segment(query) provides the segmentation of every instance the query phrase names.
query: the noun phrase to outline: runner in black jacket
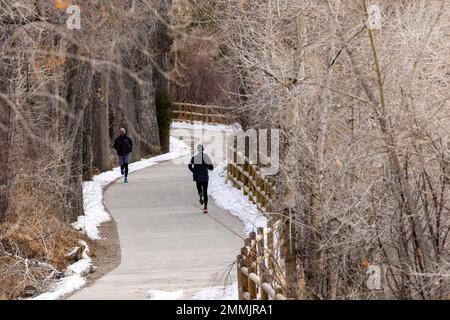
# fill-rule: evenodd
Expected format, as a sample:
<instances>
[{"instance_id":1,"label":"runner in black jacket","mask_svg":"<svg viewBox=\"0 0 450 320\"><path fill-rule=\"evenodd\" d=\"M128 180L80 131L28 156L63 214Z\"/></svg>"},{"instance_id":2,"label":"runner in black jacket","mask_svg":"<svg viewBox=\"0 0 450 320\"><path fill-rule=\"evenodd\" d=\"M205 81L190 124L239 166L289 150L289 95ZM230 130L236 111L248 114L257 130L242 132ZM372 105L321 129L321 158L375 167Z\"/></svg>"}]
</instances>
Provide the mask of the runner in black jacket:
<instances>
[{"instance_id":1,"label":"runner in black jacket","mask_svg":"<svg viewBox=\"0 0 450 320\"><path fill-rule=\"evenodd\" d=\"M198 154L191 158L190 164L188 166L189 170L193 173L193 179L196 183L197 188L199 196L199 200L200 204L204 205L204 214L208 213L207 204L208 206L208 185L209 179L208 170L213 170L214 168L211 160L208 155L203 153L205 148L201 144L197 146Z\"/></svg>"},{"instance_id":2,"label":"runner in black jacket","mask_svg":"<svg viewBox=\"0 0 450 320\"><path fill-rule=\"evenodd\" d=\"M125 176L124 183L128 183L128 173L129 169L128 166L131 161L131 155L133 144L132 140L128 137L124 128L120 128L120 136L116 138L113 146L117 153L119 159L119 163L121 170L121 174Z\"/></svg>"}]
</instances>

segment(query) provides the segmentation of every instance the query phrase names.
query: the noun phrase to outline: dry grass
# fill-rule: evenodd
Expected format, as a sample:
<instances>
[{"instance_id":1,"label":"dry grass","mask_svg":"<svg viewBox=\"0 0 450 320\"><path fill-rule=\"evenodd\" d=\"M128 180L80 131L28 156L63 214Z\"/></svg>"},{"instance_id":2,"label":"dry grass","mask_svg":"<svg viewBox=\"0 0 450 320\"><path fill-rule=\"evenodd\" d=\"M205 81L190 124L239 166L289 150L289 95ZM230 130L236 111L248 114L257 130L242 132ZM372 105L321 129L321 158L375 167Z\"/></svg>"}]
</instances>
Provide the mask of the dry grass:
<instances>
[{"instance_id":1,"label":"dry grass","mask_svg":"<svg viewBox=\"0 0 450 320\"><path fill-rule=\"evenodd\" d=\"M82 258L78 255L67 256L74 247L78 246L83 236L71 227L69 222L62 213L67 210L62 199L63 193L57 191L51 183L45 183L43 179L39 180L35 178L29 179L22 179L14 189L14 196L21 201L16 201L11 217L5 222L0 225L0 299L14 299L31 296L46 291L53 280L59 278L68 265ZM35 185L38 181L39 188Z\"/></svg>"}]
</instances>

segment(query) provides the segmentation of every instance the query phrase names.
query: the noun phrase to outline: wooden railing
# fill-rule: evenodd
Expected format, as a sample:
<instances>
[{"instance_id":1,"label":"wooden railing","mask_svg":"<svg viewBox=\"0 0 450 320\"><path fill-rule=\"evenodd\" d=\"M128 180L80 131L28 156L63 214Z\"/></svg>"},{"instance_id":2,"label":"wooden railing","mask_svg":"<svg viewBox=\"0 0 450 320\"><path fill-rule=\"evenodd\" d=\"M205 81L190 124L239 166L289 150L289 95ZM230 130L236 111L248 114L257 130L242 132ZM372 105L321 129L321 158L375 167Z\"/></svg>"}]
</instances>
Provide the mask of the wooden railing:
<instances>
[{"instance_id":1,"label":"wooden railing","mask_svg":"<svg viewBox=\"0 0 450 320\"><path fill-rule=\"evenodd\" d=\"M245 245L241 250L241 254L237 256L237 273L239 300L286 300L287 298L277 279L279 279L280 269L278 265L277 255L278 243L274 238L274 234L278 227L279 224L266 229L262 228L258 228L258 233L252 232L249 237L245 241Z\"/></svg>"},{"instance_id":2,"label":"wooden railing","mask_svg":"<svg viewBox=\"0 0 450 320\"><path fill-rule=\"evenodd\" d=\"M202 105L186 103L173 103L173 121L188 122L195 122L200 121L205 123L220 124L232 124L233 122L232 116L230 114L230 108L221 106L206 105Z\"/></svg>"},{"instance_id":3,"label":"wooden railing","mask_svg":"<svg viewBox=\"0 0 450 320\"><path fill-rule=\"evenodd\" d=\"M243 191L244 194L248 196L250 201L256 205L260 211L267 212L271 210L271 198L276 190L275 186L270 183L261 173L260 169L256 165L252 164L246 156L232 147L229 151L232 158L229 159L227 168L228 174L228 179L232 182L233 186Z\"/></svg>"},{"instance_id":4,"label":"wooden railing","mask_svg":"<svg viewBox=\"0 0 450 320\"><path fill-rule=\"evenodd\" d=\"M231 157L228 162L228 179L233 182L233 186L243 191L249 198L266 216L268 223L266 228L258 228L257 234L253 231L245 241L245 246L241 249L241 253L236 259L239 296L239 300L287 300L287 294L283 290L286 286L282 263L285 251L282 247L286 244L278 237L285 231L282 223L282 219L276 219L279 215L272 213L272 199L275 197L276 187L264 177L259 168L240 152L236 150L235 144L228 150Z\"/></svg>"}]
</instances>

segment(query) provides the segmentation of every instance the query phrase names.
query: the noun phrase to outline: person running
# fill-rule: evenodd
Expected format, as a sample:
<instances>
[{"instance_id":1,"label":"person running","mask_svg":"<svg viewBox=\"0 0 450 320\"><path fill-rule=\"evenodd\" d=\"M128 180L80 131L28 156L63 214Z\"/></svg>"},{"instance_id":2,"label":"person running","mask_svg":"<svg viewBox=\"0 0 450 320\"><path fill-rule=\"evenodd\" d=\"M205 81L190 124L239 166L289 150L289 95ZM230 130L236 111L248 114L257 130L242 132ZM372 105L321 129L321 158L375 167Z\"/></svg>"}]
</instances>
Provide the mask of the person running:
<instances>
[{"instance_id":1,"label":"person running","mask_svg":"<svg viewBox=\"0 0 450 320\"><path fill-rule=\"evenodd\" d=\"M128 183L128 173L129 169L128 166L131 160L131 155L133 144L131 138L128 137L124 128L119 129L120 135L116 139L114 143L114 148L117 152L118 157L121 170L121 174L124 175L124 183Z\"/></svg>"},{"instance_id":2,"label":"person running","mask_svg":"<svg viewBox=\"0 0 450 320\"><path fill-rule=\"evenodd\" d=\"M208 170L213 170L214 168L211 160L207 154L204 154L204 147L200 143L197 147L198 154L192 157L190 162L188 166L189 170L193 173L193 179L196 183L197 188L199 197L199 201L202 206L204 203L204 213L207 214L208 212L208 183L209 179Z\"/></svg>"}]
</instances>

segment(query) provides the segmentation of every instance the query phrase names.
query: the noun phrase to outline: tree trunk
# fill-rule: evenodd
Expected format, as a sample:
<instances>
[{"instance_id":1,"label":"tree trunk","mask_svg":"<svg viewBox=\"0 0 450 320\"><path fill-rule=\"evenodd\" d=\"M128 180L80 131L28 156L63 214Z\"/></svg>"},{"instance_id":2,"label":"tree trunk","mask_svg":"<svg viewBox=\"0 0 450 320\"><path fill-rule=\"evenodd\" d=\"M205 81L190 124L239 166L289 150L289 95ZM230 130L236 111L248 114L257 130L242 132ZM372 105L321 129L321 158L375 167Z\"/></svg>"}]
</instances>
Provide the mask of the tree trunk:
<instances>
[{"instance_id":1,"label":"tree trunk","mask_svg":"<svg viewBox=\"0 0 450 320\"><path fill-rule=\"evenodd\" d=\"M91 85L93 76L91 68L89 64L85 63L78 65L76 60L72 60L67 63L67 68L72 71L67 72L68 85L67 98L69 111L73 112L74 117L65 118L65 132L63 133L64 141L67 141L67 151L68 157L66 158L68 183L69 190L68 199L70 206L69 220L76 220L78 216L84 214L83 205L82 183L83 179L83 156L84 136L83 132L84 128L85 114L92 93L83 91L84 86L80 86L81 83L85 84L88 89ZM72 48L67 51L71 52Z\"/></svg>"},{"instance_id":2,"label":"tree trunk","mask_svg":"<svg viewBox=\"0 0 450 320\"><path fill-rule=\"evenodd\" d=\"M92 124L92 107L93 109L92 103L89 103L86 108L84 112L83 121L82 139L83 143L82 148L82 162L83 166L82 175L84 181L91 181L93 174L93 159L92 140L93 134L92 136L93 131Z\"/></svg>"},{"instance_id":3,"label":"tree trunk","mask_svg":"<svg viewBox=\"0 0 450 320\"><path fill-rule=\"evenodd\" d=\"M11 172L12 170L10 162L11 144L12 132L11 134L12 126L12 119L13 113L10 107L5 100L8 89L8 78L6 71L2 68L0 71L0 94L5 95L4 97L0 97L0 104L4 111L0 112L0 189L0 222L4 221L8 218L9 200L9 196L11 181Z\"/></svg>"},{"instance_id":4,"label":"tree trunk","mask_svg":"<svg viewBox=\"0 0 450 320\"><path fill-rule=\"evenodd\" d=\"M172 0L161 0L159 10L158 10L160 18L158 20L155 27L155 32L154 37L156 57L156 64L159 68L154 68L153 75L154 85L156 89L168 91L168 86L169 82L165 74L161 73L169 71L169 55L171 48L172 44L172 40L169 33L167 26L166 21L168 21L168 12L172 4ZM162 19L166 20L161 22L161 18Z\"/></svg>"},{"instance_id":5,"label":"tree trunk","mask_svg":"<svg viewBox=\"0 0 450 320\"><path fill-rule=\"evenodd\" d=\"M107 171L112 169L111 160L111 143L109 133L109 78L110 73L109 72L104 76L99 76L95 78L94 84L92 104L92 133L93 141L92 145L93 155L93 168L94 168L101 172Z\"/></svg>"}]
</instances>

